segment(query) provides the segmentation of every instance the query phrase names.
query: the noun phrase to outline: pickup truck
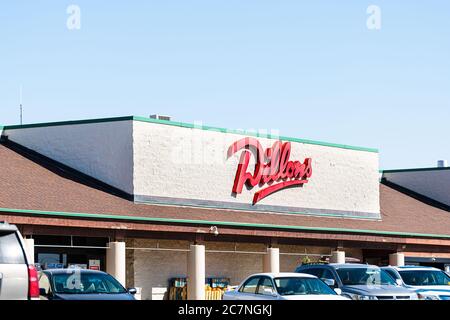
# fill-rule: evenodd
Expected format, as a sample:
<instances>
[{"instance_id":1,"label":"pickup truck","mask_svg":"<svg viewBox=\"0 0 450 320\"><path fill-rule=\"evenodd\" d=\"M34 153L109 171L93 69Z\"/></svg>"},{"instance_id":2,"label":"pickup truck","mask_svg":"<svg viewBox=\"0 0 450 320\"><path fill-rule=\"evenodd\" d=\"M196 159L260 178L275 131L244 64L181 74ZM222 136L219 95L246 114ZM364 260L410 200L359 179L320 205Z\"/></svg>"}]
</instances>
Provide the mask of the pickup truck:
<instances>
[{"instance_id":1,"label":"pickup truck","mask_svg":"<svg viewBox=\"0 0 450 320\"><path fill-rule=\"evenodd\" d=\"M0 222L0 300L32 300L39 299L39 288L38 275L34 266L29 264L28 261L32 261L27 256L23 239L19 231L15 225L11 225L5 222Z\"/></svg>"}]
</instances>

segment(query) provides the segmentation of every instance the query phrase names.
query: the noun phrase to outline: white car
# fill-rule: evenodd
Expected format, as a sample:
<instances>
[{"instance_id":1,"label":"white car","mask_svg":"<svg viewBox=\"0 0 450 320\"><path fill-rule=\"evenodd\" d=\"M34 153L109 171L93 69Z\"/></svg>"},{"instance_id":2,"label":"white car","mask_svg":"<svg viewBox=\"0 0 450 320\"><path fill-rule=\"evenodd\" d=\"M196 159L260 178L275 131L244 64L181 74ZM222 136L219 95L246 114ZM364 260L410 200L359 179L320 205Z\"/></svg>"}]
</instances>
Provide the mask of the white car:
<instances>
[{"instance_id":1,"label":"white car","mask_svg":"<svg viewBox=\"0 0 450 320\"><path fill-rule=\"evenodd\" d=\"M294 273L263 273L253 275L244 280L240 286L231 291L225 292L222 300L350 300L339 295L321 280L314 276L308 274Z\"/></svg>"},{"instance_id":2,"label":"white car","mask_svg":"<svg viewBox=\"0 0 450 320\"><path fill-rule=\"evenodd\" d=\"M433 267L415 266L394 267L389 266L381 268L389 273L397 282L402 284L407 288L415 290L421 300L450 300L450 276L442 270Z\"/></svg>"}]
</instances>

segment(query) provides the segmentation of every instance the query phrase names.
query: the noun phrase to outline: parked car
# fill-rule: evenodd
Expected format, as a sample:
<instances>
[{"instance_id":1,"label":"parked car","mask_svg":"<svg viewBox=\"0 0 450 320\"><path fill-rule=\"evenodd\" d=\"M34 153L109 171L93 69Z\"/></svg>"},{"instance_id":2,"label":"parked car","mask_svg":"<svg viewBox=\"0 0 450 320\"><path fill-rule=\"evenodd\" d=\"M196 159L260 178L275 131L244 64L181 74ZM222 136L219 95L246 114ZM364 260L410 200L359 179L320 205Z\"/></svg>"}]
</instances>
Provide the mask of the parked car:
<instances>
[{"instance_id":1,"label":"parked car","mask_svg":"<svg viewBox=\"0 0 450 320\"><path fill-rule=\"evenodd\" d=\"M39 284L41 299L46 300L135 300L136 289L126 289L112 276L104 272L94 270L76 269L54 269L41 271L39 275Z\"/></svg>"},{"instance_id":2,"label":"parked car","mask_svg":"<svg viewBox=\"0 0 450 320\"><path fill-rule=\"evenodd\" d=\"M321 264L303 265L297 268L295 272L311 274L318 277L335 289L341 289L342 295L354 300L417 300L418 296L413 290L405 288L399 284L387 273L376 266L360 264L351 264Z\"/></svg>"},{"instance_id":3,"label":"parked car","mask_svg":"<svg viewBox=\"0 0 450 320\"><path fill-rule=\"evenodd\" d=\"M5 222L0 222L0 300L18 300L39 299L39 290L37 277L38 275L36 269L27 262L32 260L27 257L23 238L15 225L11 225Z\"/></svg>"},{"instance_id":4,"label":"parked car","mask_svg":"<svg viewBox=\"0 0 450 320\"><path fill-rule=\"evenodd\" d=\"M263 273L253 275L244 280L240 286L233 290L225 292L223 296L223 300L349 300L339 295L322 281L316 277L307 274L289 273Z\"/></svg>"},{"instance_id":5,"label":"parked car","mask_svg":"<svg viewBox=\"0 0 450 320\"><path fill-rule=\"evenodd\" d=\"M396 267L389 266L381 268L391 275L391 276L406 287L415 290L421 300L450 300L450 276L442 270L433 267L415 266L410 266Z\"/></svg>"}]
</instances>

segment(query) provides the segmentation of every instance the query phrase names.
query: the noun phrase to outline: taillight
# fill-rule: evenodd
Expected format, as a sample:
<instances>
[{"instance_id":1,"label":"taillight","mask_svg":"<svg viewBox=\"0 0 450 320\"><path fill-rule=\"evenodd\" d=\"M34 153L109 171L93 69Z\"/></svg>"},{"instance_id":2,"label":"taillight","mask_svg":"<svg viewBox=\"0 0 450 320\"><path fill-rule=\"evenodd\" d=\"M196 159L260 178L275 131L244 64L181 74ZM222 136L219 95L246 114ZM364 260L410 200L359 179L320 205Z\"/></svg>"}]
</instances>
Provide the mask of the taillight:
<instances>
[{"instance_id":1,"label":"taillight","mask_svg":"<svg viewBox=\"0 0 450 320\"><path fill-rule=\"evenodd\" d=\"M32 299L39 298L40 296L38 273L34 266L30 265L28 267L28 273L29 283L28 288L29 286L28 295L31 300Z\"/></svg>"}]
</instances>

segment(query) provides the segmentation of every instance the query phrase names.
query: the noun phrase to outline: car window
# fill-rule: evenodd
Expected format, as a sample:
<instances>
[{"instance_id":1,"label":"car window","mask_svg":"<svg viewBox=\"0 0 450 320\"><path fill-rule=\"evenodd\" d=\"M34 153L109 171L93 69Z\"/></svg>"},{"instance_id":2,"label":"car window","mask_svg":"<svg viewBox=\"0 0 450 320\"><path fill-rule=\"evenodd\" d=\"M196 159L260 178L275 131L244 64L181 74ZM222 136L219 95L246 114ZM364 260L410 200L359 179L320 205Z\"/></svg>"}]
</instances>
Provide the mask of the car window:
<instances>
[{"instance_id":1,"label":"car window","mask_svg":"<svg viewBox=\"0 0 450 320\"><path fill-rule=\"evenodd\" d=\"M334 281L334 285L332 285L333 289L338 287L338 284L336 278L331 270L327 269L323 269L323 272L320 278L323 281L328 280L332 280ZM331 285L331 284L326 283L328 284L326 285Z\"/></svg>"},{"instance_id":2,"label":"car window","mask_svg":"<svg viewBox=\"0 0 450 320\"><path fill-rule=\"evenodd\" d=\"M309 269L302 270L299 272L317 276L315 277L321 278L321 276L323 273L323 269L321 268L307 268Z\"/></svg>"},{"instance_id":3,"label":"car window","mask_svg":"<svg viewBox=\"0 0 450 320\"><path fill-rule=\"evenodd\" d=\"M255 294L260 278L261 277L254 277L246 281L246 282L241 288L239 291L243 293L246 293Z\"/></svg>"},{"instance_id":4,"label":"car window","mask_svg":"<svg viewBox=\"0 0 450 320\"><path fill-rule=\"evenodd\" d=\"M269 294L264 291L266 290L271 290L272 293L275 292L275 291L272 280L270 278L264 277L261 281L258 288L258 294L266 295Z\"/></svg>"},{"instance_id":5,"label":"car window","mask_svg":"<svg viewBox=\"0 0 450 320\"><path fill-rule=\"evenodd\" d=\"M77 270L70 270L65 273L60 273L52 275L52 280L55 293L66 294L105 294L126 293L126 291L121 284L110 275L101 273L84 273Z\"/></svg>"},{"instance_id":6,"label":"car window","mask_svg":"<svg viewBox=\"0 0 450 320\"><path fill-rule=\"evenodd\" d=\"M19 240L15 232L10 232L6 233L1 231L0 236L0 264L25 264L25 259L23 250Z\"/></svg>"},{"instance_id":7,"label":"car window","mask_svg":"<svg viewBox=\"0 0 450 320\"><path fill-rule=\"evenodd\" d=\"M39 278L39 288L41 289L45 289L46 294L48 294L52 291L51 290L50 282L46 274L42 273L41 274Z\"/></svg>"},{"instance_id":8,"label":"car window","mask_svg":"<svg viewBox=\"0 0 450 320\"><path fill-rule=\"evenodd\" d=\"M319 277L322 279L330 279L335 280L335 278L333 274L330 270L326 269L324 269L322 275Z\"/></svg>"},{"instance_id":9,"label":"car window","mask_svg":"<svg viewBox=\"0 0 450 320\"><path fill-rule=\"evenodd\" d=\"M386 272L395 280L397 279L401 279L400 278L393 270L389 269L382 269Z\"/></svg>"},{"instance_id":10,"label":"car window","mask_svg":"<svg viewBox=\"0 0 450 320\"><path fill-rule=\"evenodd\" d=\"M345 285L396 285L396 284L393 278L389 276L386 272L382 270L377 267L369 267L365 268L344 268L336 269L341 281Z\"/></svg>"},{"instance_id":11,"label":"car window","mask_svg":"<svg viewBox=\"0 0 450 320\"><path fill-rule=\"evenodd\" d=\"M450 277L445 273L441 271L429 270L414 270L410 271L399 271L402 277L404 282L409 285L416 286L437 286L441 285L445 286L450 285Z\"/></svg>"},{"instance_id":12,"label":"car window","mask_svg":"<svg viewBox=\"0 0 450 320\"><path fill-rule=\"evenodd\" d=\"M283 277L281 278L275 278L275 285L276 283L278 293L283 296L302 295L336 295L336 293L331 289L322 281L316 278L289 277Z\"/></svg>"}]
</instances>

